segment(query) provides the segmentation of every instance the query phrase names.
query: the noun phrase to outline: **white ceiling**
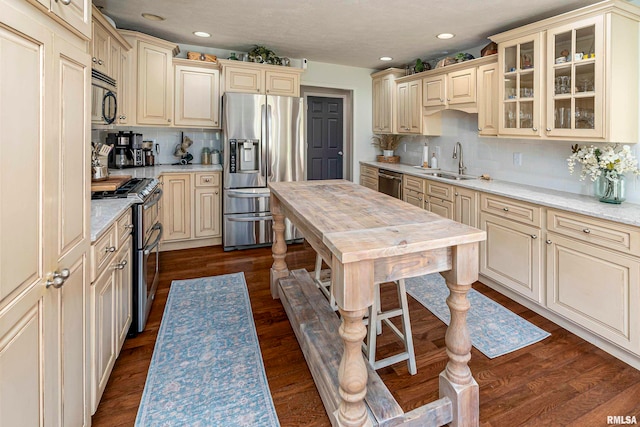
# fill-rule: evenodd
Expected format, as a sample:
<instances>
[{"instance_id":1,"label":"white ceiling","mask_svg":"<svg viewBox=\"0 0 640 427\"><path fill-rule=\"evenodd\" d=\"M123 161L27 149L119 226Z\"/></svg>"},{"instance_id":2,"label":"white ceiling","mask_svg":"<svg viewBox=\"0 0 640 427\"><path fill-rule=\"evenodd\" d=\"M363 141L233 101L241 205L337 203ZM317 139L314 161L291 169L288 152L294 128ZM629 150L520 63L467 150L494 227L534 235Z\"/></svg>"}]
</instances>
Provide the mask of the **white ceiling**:
<instances>
[{"instance_id":1,"label":"white ceiling","mask_svg":"<svg viewBox=\"0 0 640 427\"><path fill-rule=\"evenodd\" d=\"M115 21L118 28L136 30L173 42L246 52L256 45L266 46L282 57L305 58L314 61L378 69L413 63L416 58L431 59L456 53L487 44L489 36L512 28L597 2L594 0L316 0L94 0L95 5ZM166 21L154 22L142 18L143 11L165 17ZM457 36L450 40L440 40L435 37L440 32L452 32ZM200 38L193 35L193 31L203 31L213 34L211 38ZM379 61L378 57L387 55L395 59L390 62Z\"/></svg>"}]
</instances>

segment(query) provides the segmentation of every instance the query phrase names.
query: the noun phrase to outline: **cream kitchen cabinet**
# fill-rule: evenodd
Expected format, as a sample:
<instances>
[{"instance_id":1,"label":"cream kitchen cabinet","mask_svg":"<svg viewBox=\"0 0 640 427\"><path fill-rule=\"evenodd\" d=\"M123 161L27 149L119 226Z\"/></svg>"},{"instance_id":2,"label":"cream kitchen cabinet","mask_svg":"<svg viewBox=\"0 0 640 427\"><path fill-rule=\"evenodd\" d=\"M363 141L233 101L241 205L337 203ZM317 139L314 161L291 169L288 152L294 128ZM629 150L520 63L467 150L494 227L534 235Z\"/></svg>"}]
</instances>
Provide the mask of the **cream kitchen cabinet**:
<instances>
[{"instance_id":1,"label":"cream kitchen cabinet","mask_svg":"<svg viewBox=\"0 0 640 427\"><path fill-rule=\"evenodd\" d=\"M128 96L129 110L127 121L129 125L156 126L171 126L173 118L173 100L174 86L172 58L179 52L179 48L174 44L139 32L120 30L119 32L132 47L130 59L130 66L133 71L130 75L129 90L124 96Z\"/></svg>"},{"instance_id":2,"label":"cream kitchen cabinet","mask_svg":"<svg viewBox=\"0 0 640 427\"><path fill-rule=\"evenodd\" d=\"M131 106L130 101L130 91L132 75L131 62L129 51L121 47L118 51L120 56L119 60L113 62L119 66L119 70L117 80L118 93L117 118L117 123L121 125L125 125L129 123L130 110Z\"/></svg>"},{"instance_id":3,"label":"cream kitchen cabinet","mask_svg":"<svg viewBox=\"0 0 640 427\"><path fill-rule=\"evenodd\" d=\"M68 29L85 40L89 40L91 36L91 10L92 4L90 0L70 0L66 1L58 0L28 0L33 4L41 8L43 11L48 12L48 17L62 24Z\"/></svg>"},{"instance_id":4,"label":"cream kitchen cabinet","mask_svg":"<svg viewBox=\"0 0 640 427\"><path fill-rule=\"evenodd\" d=\"M48 8L37 9L25 1L5 0L0 3L0 64L2 77L0 81L2 127L0 147L12 147L18 140L21 161L17 162L10 156L0 156L0 182L11 183L20 177L19 185L3 185L0 213L0 229L2 252L0 259L0 371L2 375L0 390L0 425L13 426L33 425L81 426L90 424L87 374L89 366L86 323L88 314L89 252L89 141L90 57L87 51L87 39L60 27L57 19Z\"/></svg>"},{"instance_id":5,"label":"cream kitchen cabinet","mask_svg":"<svg viewBox=\"0 0 640 427\"><path fill-rule=\"evenodd\" d=\"M219 66L214 63L173 58L174 74L174 125L182 127L215 128L220 128L220 75Z\"/></svg>"},{"instance_id":6,"label":"cream kitchen cabinet","mask_svg":"<svg viewBox=\"0 0 640 427\"><path fill-rule=\"evenodd\" d=\"M364 165L360 165L360 184L375 191L378 191L378 168L370 166Z\"/></svg>"},{"instance_id":7,"label":"cream kitchen cabinet","mask_svg":"<svg viewBox=\"0 0 640 427\"><path fill-rule=\"evenodd\" d=\"M500 90L499 135L586 141L614 141L620 143L638 143L637 119L639 111L638 81L640 74L640 67L637 61L640 9L626 2L606 1L490 37L499 44L500 68Z\"/></svg>"},{"instance_id":8,"label":"cream kitchen cabinet","mask_svg":"<svg viewBox=\"0 0 640 427\"><path fill-rule=\"evenodd\" d=\"M453 186L454 202L454 214L453 219L458 222L474 227L478 228L478 192L462 187L457 187Z\"/></svg>"},{"instance_id":9,"label":"cream kitchen cabinet","mask_svg":"<svg viewBox=\"0 0 640 427\"><path fill-rule=\"evenodd\" d=\"M547 215L547 294L546 301L548 309L595 332L609 341L640 355L640 308L637 303L640 299L640 229L571 213L549 209Z\"/></svg>"},{"instance_id":10,"label":"cream kitchen cabinet","mask_svg":"<svg viewBox=\"0 0 640 427\"><path fill-rule=\"evenodd\" d=\"M477 72L477 97L478 119L478 134L482 136L495 136L498 134L499 120L498 95L499 91L498 68L498 63L493 63L479 66Z\"/></svg>"},{"instance_id":11,"label":"cream kitchen cabinet","mask_svg":"<svg viewBox=\"0 0 640 427\"><path fill-rule=\"evenodd\" d=\"M408 203L420 208L425 209L425 203L426 199L425 194L426 181L424 179L412 176L407 174L403 174L403 190L402 192L403 196L403 200Z\"/></svg>"},{"instance_id":12,"label":"cream kitchen cabinet","mask_svg":"<svg viewBox=\"0 0 640 427\"><path fill-rule=\"evenodd\" d=\"M405 71L397 68L390 68L372 74L372 87L373 95L372 99L373 105L373 132L379 134L390 133L394 133L394 116L396 97L395 80L405 75Z\"/></svg>"},{"instance_id":13,"label":"cream kitchen cabinet","mask_svg":"<svg viewBox=\"0 0 640 427\"><path fill-rule=\"evenodd\" d=\"M396 89L397 98L396 119L397 128L396 131L399 134L420 134L422 131L422 80L411 80L397 84Z\"/></svg>"},{"instance_id":14,"label":"cream kitchen cabinet","mask_svg":"<svg viewBox=\"0 0 640 427\"><path fill-rule=\"evenodd\" d=\"M161 222L164 228L164 233L161 250L168 250L217 244L221 244L221 227L222 221L221 200L222 196L221 179L221 171L213 172L177 173L161 175L164 193L161 203Z\"/></svg>"},{"instance_id":15,"label":"cream kitchen cabinet","mask_svg":"<svg viewBox=\"0 0 640 427\"><path fill-rule=\"evenodd\" d=\"M426 180L426 190L425 209L426 209L443 217L453 220L455 216L454 201L454 190L452 185L447 184L432 180Z\"/></svg>"},{"instance_id":16,"label":"cream kitchen cabinet","mask_svg":"<svg viewBox=\"0 0 640 427\"><path fill-rule=\"evenodd\" d=\"M234 92L296 97L300 96L300 75L303 70L299 69L273 65L224 60L217 61L222 65L222 72L224 84L224 91L229 92Z\"/></svg>"},{"instance_id":17,"label":"cream kitchen cabinet","mask_svg":"<svg viewBox=\"0 0 640 427\"><path fill-rule=\"evenodd\" d=\"M480 273L521 295L538 303L543 303L543 253L541 221L541 207L517 201L506 198L483 193L480 198L480 229L487 231L487 240L481 243L480 254Z\"/></svg>"},{"instance_id":18,"label":"cream kitchen cabinet","mask_svg":"<svg viewBox=\"0 0 640 427\"><path fill-rule=\"evenodd\" d=\"M95 19L92 20L92 37L91 42L92 68L106 75L111 75L110 70L109 56L111 53L111 39L108 30L99 22Z\"/></svg>"}]
</instances>

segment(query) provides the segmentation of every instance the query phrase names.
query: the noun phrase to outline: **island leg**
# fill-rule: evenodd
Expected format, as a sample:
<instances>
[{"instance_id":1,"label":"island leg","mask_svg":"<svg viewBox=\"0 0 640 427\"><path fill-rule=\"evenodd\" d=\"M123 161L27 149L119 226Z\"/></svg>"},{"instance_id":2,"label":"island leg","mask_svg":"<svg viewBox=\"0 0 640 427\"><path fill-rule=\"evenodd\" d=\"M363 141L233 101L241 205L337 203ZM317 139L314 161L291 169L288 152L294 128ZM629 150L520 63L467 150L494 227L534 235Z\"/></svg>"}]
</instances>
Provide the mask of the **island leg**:
<instances>
[{"instance_id":1,"label":"island leg","mask_svg":"<svg viewBox=\"0 0 640 427\"><path fill-rule=\"evenodd\" d=\"M285 232L285 217L280 206L280 202L272 192L270 199L270 204L273 221L274 240L272 247L272 254L274 261L270 271L270 286L272 297L277 300L279 296L277 287L279 279L289 275L288 267L285 261L287 249L284 232Z\"/></svg>"},{"instance_id":2,"label":"island leg","mask_svg":"<svg viewBox=\"0 0 640 427\"><path fill-rule=\"evenodd\" d=\"M478 277L478 243L473 243L452 247L452 270L442 273L450 292L447 302L451 315L451 321L445 334L446 351L449 358L446 368L439 376L439 397L449 397L453 404L453 419L450 426L454 427L479 426L479 392L478 385L471 373L468 363L471 357L471 342L466 320L470 304L467 298L467 294Z\"/></svg>"}]
</instances>

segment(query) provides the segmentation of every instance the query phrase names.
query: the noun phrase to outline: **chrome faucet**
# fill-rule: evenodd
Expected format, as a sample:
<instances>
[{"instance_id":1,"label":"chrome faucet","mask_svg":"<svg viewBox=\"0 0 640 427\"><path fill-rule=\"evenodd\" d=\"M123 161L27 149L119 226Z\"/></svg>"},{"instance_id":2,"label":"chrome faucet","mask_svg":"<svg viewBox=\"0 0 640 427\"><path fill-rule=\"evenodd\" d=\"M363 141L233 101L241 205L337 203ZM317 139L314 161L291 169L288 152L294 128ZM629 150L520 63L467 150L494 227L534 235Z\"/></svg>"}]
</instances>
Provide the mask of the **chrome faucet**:
<instances>
[{"instance_id":1,"label":"chrome faucet","mask_svg":"<svg viewBox=\"0 0 640 427\"><path fill-rule=\"evenodd\" d=\"M458 159L458 172L461 176L462 175L466 169L466 168L463 163L463 153L462 146L460 142L456 142L455 146L454 147L452 159ZM458 149L459 151L459 158L458 155Z\"/></svg>"}]
</instances>

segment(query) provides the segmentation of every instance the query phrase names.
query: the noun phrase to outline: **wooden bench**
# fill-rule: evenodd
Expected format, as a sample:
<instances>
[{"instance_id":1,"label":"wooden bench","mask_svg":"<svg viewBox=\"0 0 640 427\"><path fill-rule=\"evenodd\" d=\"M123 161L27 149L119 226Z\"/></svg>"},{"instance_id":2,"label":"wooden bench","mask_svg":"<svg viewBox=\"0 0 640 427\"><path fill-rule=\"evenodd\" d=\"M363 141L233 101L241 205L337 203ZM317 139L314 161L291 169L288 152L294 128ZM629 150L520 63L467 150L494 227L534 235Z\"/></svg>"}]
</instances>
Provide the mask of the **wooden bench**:
<instances>
[{"instance_id":1,"label":"wooden bench","mask_svg":"<svg viewBox=\"0 0 640 427\"><path fill-rule=\"evenodd\" d=\"M340 403L338 375L339 364L344 350L338 332L341 321L317 288L312 278L306 270L295 270L290 272L290 276L279 280L278 290L280 298L311 372L332 425L337 425L336 412ZM365 399L368 414L372 425L388 427L401 425L408 426L440 426L451 422L453 415L452 402L447 396L406 413L402 409L371 365L366 362L368 375L367 382L367 393Z\"/></svg>"}]
</instances>

